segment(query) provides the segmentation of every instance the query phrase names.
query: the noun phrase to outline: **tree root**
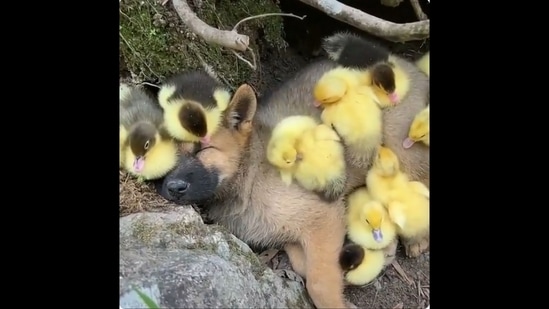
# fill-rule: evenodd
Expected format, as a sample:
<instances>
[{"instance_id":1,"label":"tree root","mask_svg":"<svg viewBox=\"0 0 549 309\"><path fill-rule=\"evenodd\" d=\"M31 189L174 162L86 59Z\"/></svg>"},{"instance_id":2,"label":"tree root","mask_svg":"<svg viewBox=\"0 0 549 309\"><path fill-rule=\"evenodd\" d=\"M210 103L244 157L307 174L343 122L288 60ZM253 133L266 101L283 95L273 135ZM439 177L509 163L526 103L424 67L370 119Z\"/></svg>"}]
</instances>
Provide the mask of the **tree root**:
<instances>
[{"instance_id":1,"label":"tree root","mask_svg":"<svg viewBox=\"0 0 549 309\"><path fill-rule=\"evenodd\" d=\"M208 43L215 44L225 47L231 50L236 57L248 65L254 70L256 69L256 58L253 50L249 46L250 44L248 35L239 34L237 31L237 27L244 22L256 18L271 16L288 16L303 19L307 16L300 17L293 14L281 13L269 13L252 16L242 19L235 25L231 31L217 29L209 25L200 19L198 17L189 6L186 0L171 0L175 10L183 22L190 30ZM243 52L249 50L252 56L252 63L237 53L237 51Z\"/></svg>"},{"instance_id":2,"label":"tree root","mask_svg":"<svg viewBox=\"0 0 549 309\"><path fill-rule=\"evenodd\" d=\"M427 20L428 18L426 14L423 11L419 3L419 0L410 0L410 2L412 6L415 13L419 20Z\"/></svg>"},{"instance_id":3,"label":"tree root","mask_svg":"<svg viewBox=\"0 0 549 309\"><path fill-rule=\"evenodd\" d=\"M384 20L349 6L335 0L298 0L321 11L333 18L346 23L359 29L393 42L404 42L418 40L423 40L429 38L430 30L430 20L425 20L411 23L399 24Z\"/></svg>"}]
</instances>

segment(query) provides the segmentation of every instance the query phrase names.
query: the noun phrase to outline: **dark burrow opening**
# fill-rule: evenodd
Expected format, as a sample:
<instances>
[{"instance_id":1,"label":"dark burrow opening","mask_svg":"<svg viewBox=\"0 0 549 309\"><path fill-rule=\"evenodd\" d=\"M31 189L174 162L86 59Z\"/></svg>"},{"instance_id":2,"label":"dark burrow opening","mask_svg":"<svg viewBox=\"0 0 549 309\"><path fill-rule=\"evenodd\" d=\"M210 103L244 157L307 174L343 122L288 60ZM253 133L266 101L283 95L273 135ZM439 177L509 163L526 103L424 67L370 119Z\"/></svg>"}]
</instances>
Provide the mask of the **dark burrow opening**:
<instances>
[{"instance_id":1,"label":"dark burrow opening","mask_svg":"<svg viewBox=\"0 0 549 309\"><path fill-rule=\"evenodd\" d=\"M257 89L259 96L268 89L275 87L308 63L309 63L327 55L321 47L321 42L323 38L337 32L344 31L351 32L378 42L388 47L392 52L413 60L417 59L429 49L429 39L418 41L412 41L404 43L394 43L379 38L339 21L308 5L296 0L279 0L279 6L283 12L307 17L302 20L290 17L284 17L284 35L289 47L284 50L276 50L260 41L258 50L261 69L258 76L251 77L249 83ZM344 0L340 2L380 18L397 23L405 23L419 21L409 1L404 1L396 8L384 6L380 1ZM429 5L427 0L418 0L425 14L429 16ZM145 88L154 94L158 93L158 88L145 84ZM125 67L122 57L120 59L120 68ZM148 81L156 85L159 81Z\"/></svg>"},{"instance_id":2,"label":"dark burrow opening","mask_svg":"<svg viewBox=\"0 0 549 309\"><path fill-rule=\"evenodd\" d=\"M415 60L423 53L429 49L429 44L428 40L422 41L414 41L406 43L393 43L379 38L357 29L345 23L341 22L310 6L299 1L291 0L280 0L280 7L283 12L290 13L300 16L306 15L307 17L303 20L295 18L284 18L285 39L291 47L297 51L301 56L308 59L326 55L321 48L321 39L336 32L344 31L351 32L378 42L389 47L393 53L399 54ZM342 3L380 18L386 20L397 23L407 23L419 21L409 1L403 1L399 6L395 8L382 5L380 0L371 1L357 0L343 0ZM418 0L424 13L429 17L429 5L427 0Z\"/></svg>"}]
</instances>

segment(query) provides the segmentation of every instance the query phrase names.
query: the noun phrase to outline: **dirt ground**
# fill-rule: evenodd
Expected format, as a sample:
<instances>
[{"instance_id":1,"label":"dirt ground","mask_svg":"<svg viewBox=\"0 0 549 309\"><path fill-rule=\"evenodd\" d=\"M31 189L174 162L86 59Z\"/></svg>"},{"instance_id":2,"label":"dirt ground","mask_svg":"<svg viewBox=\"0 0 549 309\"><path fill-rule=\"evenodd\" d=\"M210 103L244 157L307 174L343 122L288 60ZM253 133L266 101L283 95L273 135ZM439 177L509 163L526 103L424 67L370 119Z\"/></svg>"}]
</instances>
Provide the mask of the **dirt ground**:
<instances>
[{"instance_id":1,"label":"dirt ground","mask_svg":"<svg viewBox=\"0 0 549 309\"><path fill-rule=\"evenodd\" d=\"M384 273L374 282L364 287L346 287L346 294L350 301L361 308L383 309L392 308L401 308L424 309L429 304L430 264L429 251L415 259L406 258L403 253L403 249L399 248L396 261L386 269ZM138 183L123 172L120 172L120 216L142 211L165 211L172 209L174 205L166 201L155 192L151 184ZM273 51L264 51L261 60L261 77L251 82L258 92L260 94L270 87L275 87L287 77L309 61L300 55L293 48L288 48L283 54ZM265 260L270 267L280 268L280 261L287 259L282 251L273 255L271 259Z\"/></svg>"}]
</instances>

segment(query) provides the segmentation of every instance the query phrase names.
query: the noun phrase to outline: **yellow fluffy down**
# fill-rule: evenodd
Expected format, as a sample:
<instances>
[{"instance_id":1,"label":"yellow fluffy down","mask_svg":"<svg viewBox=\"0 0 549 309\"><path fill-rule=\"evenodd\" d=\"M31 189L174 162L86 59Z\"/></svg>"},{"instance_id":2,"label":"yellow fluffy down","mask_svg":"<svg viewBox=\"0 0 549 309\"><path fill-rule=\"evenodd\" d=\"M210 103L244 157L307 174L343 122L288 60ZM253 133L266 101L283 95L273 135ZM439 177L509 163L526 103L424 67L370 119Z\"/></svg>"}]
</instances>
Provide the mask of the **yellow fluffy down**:
<instances>
[{"instance_id":1,"label":"yellow fluffy down","mask_svg":"<svg viewBox=\"0 0 549 309\"><path fill-rule=\"evenodd\" d=\"M363 84L364 74L359 71L340 67L328 72L320 79L315 87L315 93L320 93L327 97L335 96L340 99L336 103L325 104L325 98L317 97L315 99L322 103L323 109L321 116L322 122L330 127L334 126L337 132L343 139L345 144L354 146L366 152L374 149L377 145L381 143L382 135L382 112L377 103L377 99L372 88ZM340 98L341 94L329 94L327 89L333 89L331 84L337 78L347 86L345 94Z\"/></svg>"},{"instance_id":2,"label":"yellow fluffy down","mask_svg":"<svg viewBox=\"0 0 549 309\"><path fill-rule=\"evenodd\" d=\"M164 111L164 124L169 134L174 138L180 141L189 142L196 142L200 141L200 137L194 135L187 131L181 124L179 117L179 112L183 105L188 103L184 100L170 101L166 100L175 92L176 88L172 85L162 87L158 95L160 104ZM228 106L230 99L230 93L225 90L220 89L215 91L213 95L217 103L216 107L208 109L203 108L206 117L207 135L210 136L216 132L222 120L223 112Z\"/></svg>"},{"instance_id":3,"label":"yellow fluffy down","mask_svg":"<svg viewBox=\"0 0 549 309\"><path fill-rule=\"evenodd\" d=\"M294 149L299 138L306 130L314 128L318 125L312 117L297 115L295 116L290 116L283 119L273 128L267 147L267 160L274 166L280 169L292 168L294 165L296 150ZM294 156L289 157L290 151Z\"/></svg>"},{"instance_id":4,"label":"yellow fluffy down","mask_svg":"<svg viewBox=\"0 0 549 309\"><path fill-rule=\"evenodd\" d=\"M419 59L416 63L420 70L427 74L429 77L430 75L430 52L427 52L426 54Z\"/></svg>"},{"instance_id":5,"label":"yellow fluffy down","mask_svg":"<svg viewBox=\"0 0 549 309\"><path fill-rule=\"evenodd\" d=\"M119 163L119 167L122 167L124 162L123 145L127 138L127 134L128 135L126 130L121 124L120 126L120 144Z\"/></svg>"},{"instance_id":6,"label":"yellow fluffy down","mask_svg":"<svg viewBox=\"0 0 549 309\"><path fill-rule=\"evenodd\" d=\"M347 225L348 235L351 240L357 244L369 249L382 249L390 245L396 237L397 233L397 228L391 220L387 211L383 205L377 201L373 200L367 189L363 187L357 189L350 194L347 199L348 203L347 212ZM374 239L373 232L373 228L381 230L383 239L379 242Z\"/></svg>"},{"instance_id":7,"label":"yellow fluffy down","mask_svg":"<svg viewBox=\"0 0 549 309\"><path fill-rule=\"evenodd\" d=\"M422 142L429 147L430 143L430 105L429 105L421 111L414 117L413 121L410 126L408 134L408 138L414 142Z\"/></svg>"},{"instance_id":8,"label":"yellow fluffy down","mask_svg":"<svg viewBox=\"0 0 549 309\"><path fill-rule=\"evenodd\" d=\"M384 267L385 257L383 250L371 250L364 248L365 252L364 258L361 264L356 268L348 272L345 277L346 281L354 285L364 285L369 283L372 281L380 274Z\"/></svg>"},{"instance_id":9,"label":"yellow fluffy down","mask_svg":"<svg viewBox=\"0 0 549 309\"><path fill-rule=\"evenodd\" d=\"M169 105L164 111L164 122L166 129L171 136L180 141L187 142L196 142L200 141L200 137L190 133L181 125L179 118L179 111L183 105L183 103L176 103ZM210 109L203 109L206 116L206 123L208 130L208 135L213 135L220 125L223 112L218 108L217 107Z\"/></svg>"},{"instance_id":10,"label":"yellow fluffy down","mask_svg":"<svg viewBox=\"0 0 549 309\"><path fill-rule=\"evenodd\" d=\"M124 160L123 165L125 170L134 176L138 177L142 177L146 180L151 180L160 178L166 175L177 163L177 151L176 144L170 140L163 141L157 138L158 141L147 153L143 170L141 173L135 173L133 167L133 163L135 159L135 156L129 148L125 149Z\"/></svg>"},{"instance_id":11,"label":"yellow fluffy down","mask_svg":"<svg viewBox=\"0 0 549 309\"><path fill-rule=\"evenodd\" d=\"M346 168L344 154L344 149L336 132L324 124L320 124L314 128L306 131L299 139L297 145L297 152L302 155L302 160L297 164L294 176L298 183L308 190L323 190L330 186L343 187L345 182L345 174Z\"/></svg>"}]
</instances>

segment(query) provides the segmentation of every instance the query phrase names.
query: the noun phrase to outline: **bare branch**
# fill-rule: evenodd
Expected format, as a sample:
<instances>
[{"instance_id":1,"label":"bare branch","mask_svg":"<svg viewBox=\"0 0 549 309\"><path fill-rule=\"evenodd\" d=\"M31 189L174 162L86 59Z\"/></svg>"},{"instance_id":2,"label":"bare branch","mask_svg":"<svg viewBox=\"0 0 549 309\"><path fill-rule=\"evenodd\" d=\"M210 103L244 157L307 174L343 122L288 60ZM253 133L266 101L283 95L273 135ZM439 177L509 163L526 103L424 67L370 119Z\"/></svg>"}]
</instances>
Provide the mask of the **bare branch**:
<instances>
[{"instance_id":1,"label":"bare branch","mask_svg":"<svg viewBox=\"0 0 549 309\"><path fill-rule=\"evenodd\" d=\"M234 31L219 30L205 23L196 16L189 6L186 0L172 0L174 8L185 25L194 33L209 43L220 45L234 50L245 51L249 44L249 37L238 33Z\"/></svg>"},{"instance_id":2,"label":"bare branch","mask_svg":"<svg viewBox=\"0 0 549 309\"><path fill-rule=\"evenodd\" d=\"M239 25L242 23L252 19L271 16L284 16L297 18L302 20L307 16L305 15L301 17L293 14L287 13L264 13L266 14L261 14L247 17L241 20L233 27L232 31L236 32ZM248 45L248 48L247 48L250 52L252 56L252 62L251 62L247 60L241 55L235 51L232 51L235 56L242 61L248 65L252 70L256 70L257 66L257 64L255 54L253 50Z\"/></svg>"},{"instance_id":3,"label":"bare branch","mask_svg":"<svg viewBox=\"0 0 549 309\"><path fill-rule=\"evenodd\" d=\"M255 55L254 56L253 51L251 52L253 57L252 58L253 63L252 63L236 52L234 51L232 51L235 56L239 59L245 63L253 70L257 69L256 68Z\"/></svg>"},{"instance_id":4,"label":"bare branch","mask_svg":"<svg viewBox=\"0 0 549 309\"><path fill-rule=\"evenodd\" d=\"M403 42L417 40L422 40L429 38L430 28L430 21L426 20L412 23L399 24L384 20L359 10L346 5L336 0L298 0L313 7L323 12L333 18L346 23L359 29L393 42Z\"/></svg>"},{"instance_id":5,"label":"bare branch","mask_svg":"<svg viewBox=\"0 0 549 309\"><path fill-rule=\"evenodd\" d=\"M290 13L266 13L264 14L263 14L247 17L241 20L234 26L232 30L235 31L236 31L237 27L242 23L252 19L264 17L273 16L284 16L297 18L302 20L307 17L305 15L301 17Z\"/></svg>"},{"instance_id":6,"label":"bare branch","mask_svg":"<svg viewBox=\"0 0 549 309\"><path fill-rule=\"evenodd\" d=\"M428 18L426 14L423 11L419 3L419 0L410 0L410 2L415 13L419 20L427 20Z\"/></svg>"},{"instance_id":7,"label":"bare branch","mask_svg":"<svg viewBox=\"0 0 549 309\"><path fill-rule=\"evenodd\" d=\"M213 43L230 49L236 57L248 65L254 70L256 69L256 60L254 52L249 46L249 37L238 33L236 28L243 22L256 18L271 16L285 16L298 18L302 20L307 16L301 17L293 14L283 13L269 13L252 16L242 19L233 27L232 31L220 30L209 25L199 19L189 6L186 0L172 0L174 8L183 22L192 32L196 34L208 43ZM249 50L251 51L253 64L236 52L238 51L245 52L244 51Z\"/></svg>"},{"instance_id":8,"label":"bare branch","mask_svg":"<svg viewBox=\"0 0 549 309\"><path fill-rule=\"evenodd\" d=\"M158 88L160 88L160 86L158 86L158 85L143 81L144 82L139 83L139 85L146 85Z\"/></svg>"}]
</instances>

